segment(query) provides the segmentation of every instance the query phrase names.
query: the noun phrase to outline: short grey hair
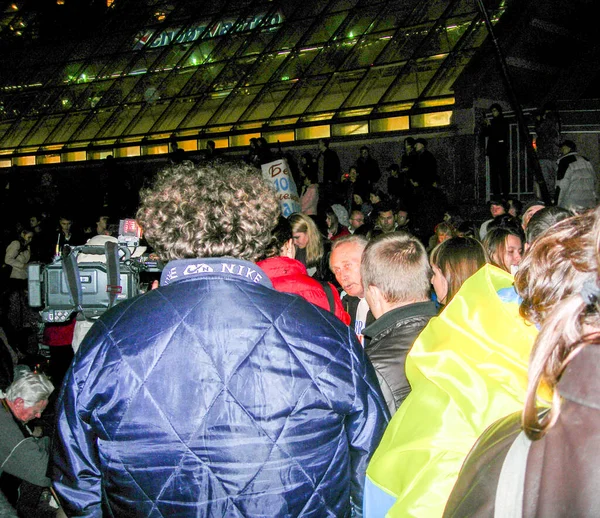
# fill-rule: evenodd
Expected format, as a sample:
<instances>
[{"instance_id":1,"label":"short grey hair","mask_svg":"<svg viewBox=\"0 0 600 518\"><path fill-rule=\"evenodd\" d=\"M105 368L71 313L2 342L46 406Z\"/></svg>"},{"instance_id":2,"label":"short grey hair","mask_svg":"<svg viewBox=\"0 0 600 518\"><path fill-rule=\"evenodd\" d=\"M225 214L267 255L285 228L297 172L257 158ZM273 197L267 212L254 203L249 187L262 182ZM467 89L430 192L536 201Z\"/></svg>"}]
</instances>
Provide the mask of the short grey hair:
<instances>
[{"instance_id":1,"label":"short grey hair","mask_svg":"<svg viewBox=\"0 0 600 518\"><path fill-rule=\"evenodd\" d=\"M23 399L25 408L31 407L43 400L48 400L50 395L54 389L53 385L46 375L42 373L26 372L15 380L5 391L5 398L13 403L18 398Z\"/></svg>"},{"instance_id":2,"label":"short grey hair","mask_svg":"<svg viewBox=\"0 0 600 518\"><path fill-rule=\"evenodd\" d=\"M369 242L363 253L361 268L361 275L365 293L370 285L379 288L388 303L406 302L416 300L428 300L430 293L432 272L429 263L427 253L422 243L415 237L407 232L399 231L378 236Z\"/></svg>"},{"instance_id":3,"label":"short grey hair","mask_svg":"<svg viewBox=\"0 0 600 518\"><path fill-rule=\"evenodd\" d=\"M352 235L347 235L339 238L333 241L331 245L331 251L335 250L339 246L346 243L357 243L363 245L363 247L366 247L369 241L364 235L350 234Z\"/></svg>"},{"instance_id":4,"label":"short grey hair","mask_svg":"<svg viewBox=\"0 0 600 518\"><path fill-rule=\"evenodd\" d=\"M351 234L339 238L334 240L331 244L331 248L329 256L331 257L331 253L338 247L344 244L357 244L363 247L363 252L369 241L364 235ZM331 268L331 264L329 264L330 270Z\"/></svg>"}]
</instances>

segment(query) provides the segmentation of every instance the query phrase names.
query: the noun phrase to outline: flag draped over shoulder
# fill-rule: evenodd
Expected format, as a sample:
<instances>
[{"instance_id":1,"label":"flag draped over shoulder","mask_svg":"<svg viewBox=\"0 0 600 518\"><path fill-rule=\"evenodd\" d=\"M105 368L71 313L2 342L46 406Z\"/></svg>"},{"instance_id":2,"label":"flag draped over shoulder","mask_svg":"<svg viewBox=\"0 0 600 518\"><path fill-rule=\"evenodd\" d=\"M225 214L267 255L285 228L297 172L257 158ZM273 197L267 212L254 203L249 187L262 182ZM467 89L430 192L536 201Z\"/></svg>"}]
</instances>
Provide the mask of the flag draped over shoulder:
<instances>
[{"instance_id":1,"label":"flag draped over shoulder","mask_svg":"<svg viewBox=\"0 0 600 518\"><path fill-rule=\"evenodd\" d=\"M406 372L412 391L391 421L368 467L364 505L364 517L441 517L447 500L455 483L462 464L475 441L491 423L522 408L527 385L527 369L530 351L537 334L536 327L519 316L517 296L512 288L513 276L491 265L485 265L467 281L440 315L432 319L417 339L406 360Z\"/></svg>"}]
</instances>

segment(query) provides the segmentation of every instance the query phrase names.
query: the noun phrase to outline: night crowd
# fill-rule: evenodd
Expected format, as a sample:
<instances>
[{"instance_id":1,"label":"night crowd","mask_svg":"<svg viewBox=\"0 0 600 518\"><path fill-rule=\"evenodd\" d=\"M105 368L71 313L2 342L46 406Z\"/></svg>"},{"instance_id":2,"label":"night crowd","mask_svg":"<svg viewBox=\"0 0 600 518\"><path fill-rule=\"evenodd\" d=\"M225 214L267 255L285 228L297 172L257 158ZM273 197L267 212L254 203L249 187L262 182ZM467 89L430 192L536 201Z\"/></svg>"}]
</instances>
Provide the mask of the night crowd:
<instances>
[{"instance_id":1,"label":"night crowd","mask_svg":"<svg viewBox=\"0 0 600 518\"><path fill-rule=\"evenodd\" d=\"M578 153L576 143L551 135L557 156L542 167L553 203L512 199L497 150L488 152L493 191L486 219L468 219L447 202L434 156L423 138L405 138L398 161L382 166L366 145L357 150L357 159L346 172L328 139L319 140L317 151L296 156L272 149L264 139L252 139L247 156L233 161L209 144L204 158L192 162L179 153L136 194L134 211L149 255L161 263L160 277L141 295L116 304L77 335L82 318L76 311L66 323L44 323L28 299L28 264L58 262L65 247L118 241L119 220L134 215L114 208L108 195L83 217L71 214L48 176L29 202L26 216L4 220L0 316L0 476L1 516L587 516L600 515L597 463L600 452L600 420L595 385L599 383L600 218L593 165ZM297 211L285 218L272 188L263 181L259 167L284 158L297 189ZM502 143L505 133L497 127L485 135ZM503 110L493 105L491 126Z\"/></svg>"}]
</instances>

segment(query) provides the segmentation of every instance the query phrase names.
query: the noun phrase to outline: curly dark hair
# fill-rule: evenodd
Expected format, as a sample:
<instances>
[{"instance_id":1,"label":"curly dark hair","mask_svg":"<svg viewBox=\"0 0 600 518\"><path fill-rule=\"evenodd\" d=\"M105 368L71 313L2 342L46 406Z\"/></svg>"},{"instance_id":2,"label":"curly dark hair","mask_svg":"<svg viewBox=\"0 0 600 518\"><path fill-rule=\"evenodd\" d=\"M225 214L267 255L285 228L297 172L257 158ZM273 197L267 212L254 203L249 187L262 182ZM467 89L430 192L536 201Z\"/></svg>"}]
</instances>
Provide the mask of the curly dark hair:
<instances>
[{"instance_id":1,"label":"curly dark hair","mask_svg":"<svg viewBox=\"0 0 600 518\"><path fill-rule=\"evenodd\" d=\"M141 193L141 202L137 217L147 240L162 260L169 260L202 257L219 257L228 256L251 261L255 261L262 255L271 238L271 232L281 211L274 191L262 179L259 171L254 167L239 161L216 160L209 163L196 165L188 161L167 168L160 172L153 186Z\"/></svg>"}]
</instances>

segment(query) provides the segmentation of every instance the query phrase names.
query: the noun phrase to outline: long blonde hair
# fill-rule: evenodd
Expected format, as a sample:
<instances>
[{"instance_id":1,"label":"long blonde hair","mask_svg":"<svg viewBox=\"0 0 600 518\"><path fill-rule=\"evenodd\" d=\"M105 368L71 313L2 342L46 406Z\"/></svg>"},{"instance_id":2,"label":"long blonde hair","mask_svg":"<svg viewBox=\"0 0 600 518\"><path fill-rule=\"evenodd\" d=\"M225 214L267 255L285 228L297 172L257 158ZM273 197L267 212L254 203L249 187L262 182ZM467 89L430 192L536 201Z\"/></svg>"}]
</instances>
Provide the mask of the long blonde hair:
<instances>
[{"instance_id":1,"label":"long blonde hair","mask_svg":"<svg viewBox=\"0 0 600 518\"><path fill-rule=\"evenodd\" d=\"M306 266L309 267L316 266L323 256L324 254L324 249L321 235L316 224L312 218L302 213L294 213L289 216L289 220L292 228L292 233L306 233L308 240L306 248Z\"/></svg>"},{"instance_id":2,"label":"long blonde hair","mask_svg":"<svg viewBox=\"0 0 600 518\"><path fill-rule=\"evenodd\" d=\"M541 326L532 350L529 367L529 381L523 414L523 427L528 436L534 440L541 438L556 421L560 412L560 399L557 389L553 391L553 398L550 410L544 417L539 418L537 406L537 392L540 384L546 383L551 389L555 389L565 368L575 355L586 345L599 342L600 334L600 307L598 301L600 290L599 284L600 208L560 222L539 237L526 255L515 278L515 287L523 300L519 311L525 318Z\"/></svg>"}]
</instances>

